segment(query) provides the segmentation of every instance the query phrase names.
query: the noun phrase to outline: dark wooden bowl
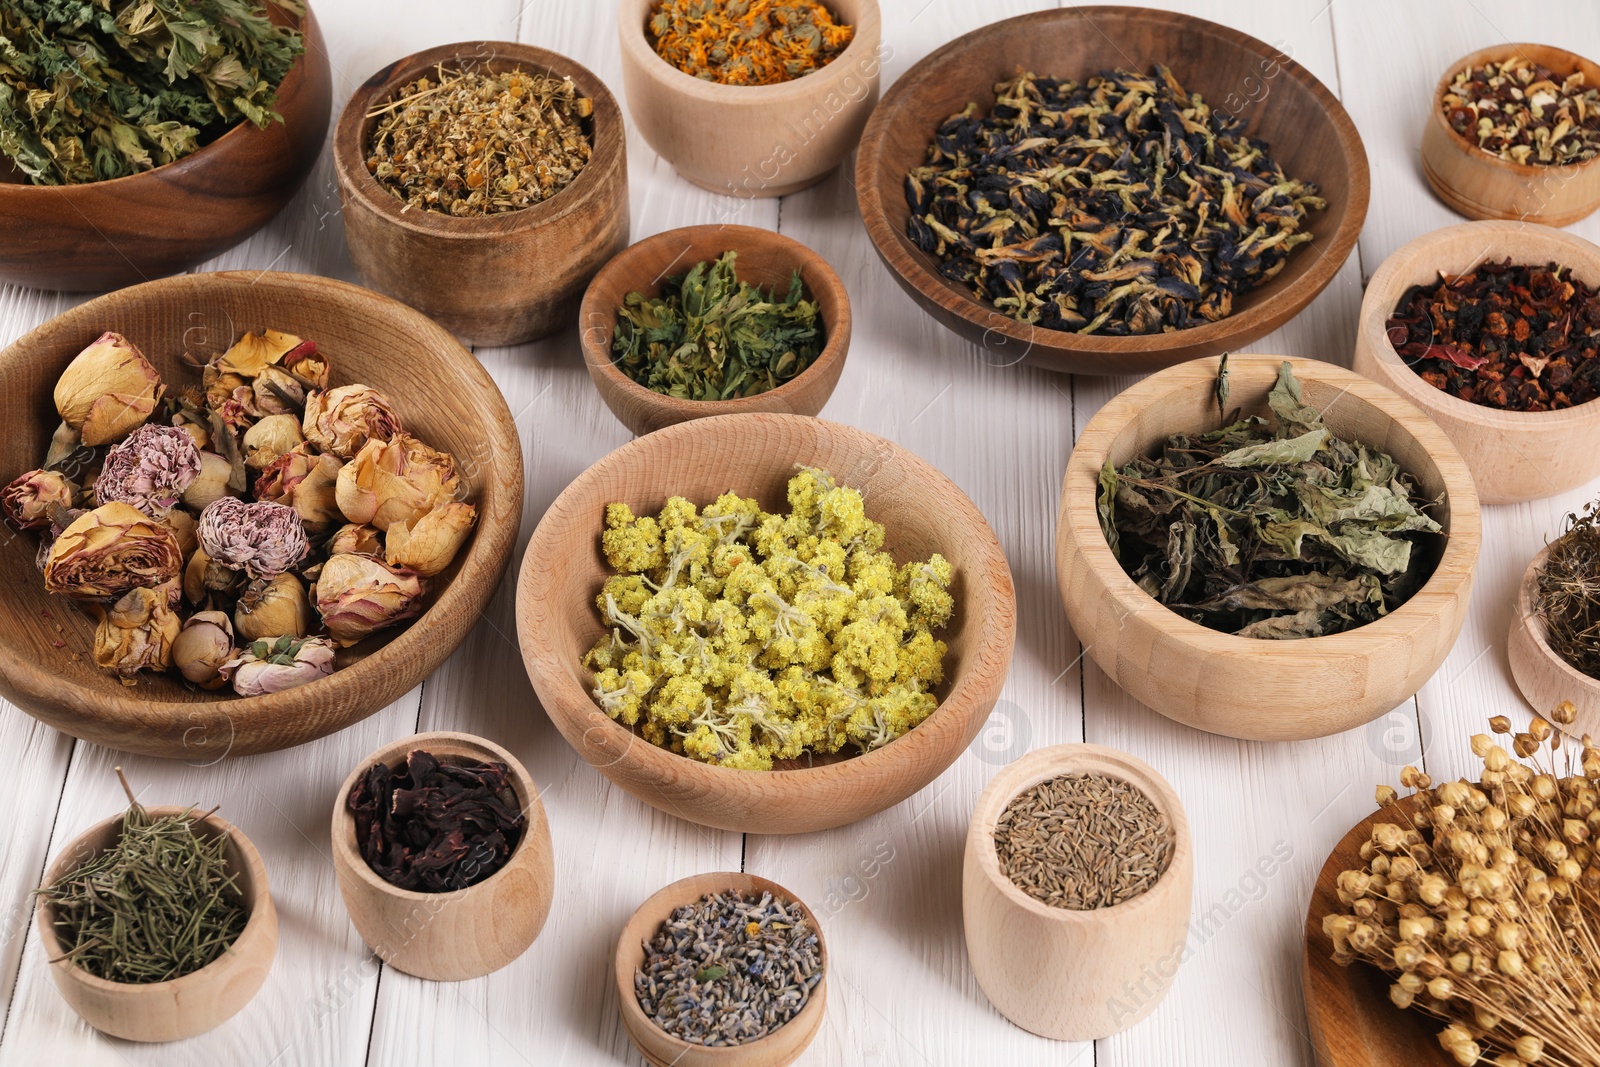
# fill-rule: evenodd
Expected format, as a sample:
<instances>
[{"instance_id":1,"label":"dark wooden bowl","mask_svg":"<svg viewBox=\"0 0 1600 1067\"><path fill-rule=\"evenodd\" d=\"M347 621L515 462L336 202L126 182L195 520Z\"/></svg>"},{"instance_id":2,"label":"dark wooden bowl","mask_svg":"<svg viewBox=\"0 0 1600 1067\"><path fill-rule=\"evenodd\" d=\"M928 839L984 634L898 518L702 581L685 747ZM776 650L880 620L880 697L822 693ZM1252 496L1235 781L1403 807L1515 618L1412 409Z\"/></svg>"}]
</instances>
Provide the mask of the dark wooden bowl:
<instances>
[{"instance_id":1,"label":"dark wooden bowl","mask_svg":"<svg viewBox=\"0 0 1600 1067\"><path fill-rule=\"evenodd\" d=\"M299 275L252 271L181 276L117 291L65 312L0 352L0 478L8 480L39 465L58 419L52 400L53 385L68 362L106 329L122 333L140 348L169 383L199 383L199 373L186 363L223 350L245 329L278 328L315 341L331 357L334 384L366 383L390 396L407 431L456 457L466 499L478 507L478 525L450 568L429 582L428 609L419 619L340 651L333 675L280 693L248 698L191 689L175 674L144 674L129 688L91 662L94 623L70 601L47 594L34 562L37 539L0 526L0 696L64 732L114 748L157 756L205 761L293 746L343 728L383 708L427 677L463 641L499 585L520 521L523 486L520 439L502 395L479 363L440 327L409 308L348 283Z\"/></svg>"},{"instance_id":2,"label":"dark wooden bowl","mask_svg":"<svg viewBox=\"0 0 1600 1067\"><path fill-rule=\"evenodd\" d=\"M330 117L331 79L326 49L317 23L309 9L302 20L272 7L275 19L300 26L307 48L278 89L276 109L285 120L260 130L244 122L200 150L176 162L124 178L73 186L33 186L5 160L0 160L0 284L73 291L107 291L185 270L243 241L279 213L306 180L322 148Z\"/></svg>"},{"instance_id":3,"label":"dark wooden bowl","mask_svg":"<svg viewBox=\"0 0 1600 1067\"><path fill-rule=\"evenodd\" d=\"M1009 365L1023 361L1056 371L1100 375L1147 373L1191 359L1237 349L1277 328L1304 308L1333 279L1354 246L1366 213L1369 191L1368 161L1354 124L1334 95L1300 65L1254 37L1192 16L1138 7L1067 7L999 21L954 40L918 63L887 92L863 135L855 173L860 212L877 251L906 292L939 321ZM985 110L993 101L993 85L1026 71L1078 81L1113 65L1148 70L1157 62L1167 64L1187 90L1200 93L1211 106L1239 113L1250 136L1265 139L1288 175L1316 182L1329 206L1307 219L1315 240L1297 251L1274 280L1235 299L1231 317L1183 331L1112 338L1046 329L1013 320L938 273L936 262L905 235L909 212L903 187L907 173L922 162L938 125L973 101Z\"/></svg>"},{"instance_id":4,"label":"dark wooden bowl","mask_svg":"<svg viewBox=\"0 0 1600 1067\"><path fill-rule=\"evenodd\" d=\"M346 237L353 262L366 282L423 312L460 337L484 346L511 345L545 336L573 322L584 290L597 271L628 243L630 221L624 126L620 108L600 78L575 61L544 49L516 43L477 41L438 46L401 59L376 72L356 90L341 116L334 135L334 164L342 203ZM367 113L390 99L401 87L440 65L464 65L496 72L519 69L571 78L595 107L587 128L594 149L591 159L570 185L542 203L514 212L465 219L416 208L409 209L368 172L365 163L367 141L377 121Z\"/></svg>"}]
</instances>

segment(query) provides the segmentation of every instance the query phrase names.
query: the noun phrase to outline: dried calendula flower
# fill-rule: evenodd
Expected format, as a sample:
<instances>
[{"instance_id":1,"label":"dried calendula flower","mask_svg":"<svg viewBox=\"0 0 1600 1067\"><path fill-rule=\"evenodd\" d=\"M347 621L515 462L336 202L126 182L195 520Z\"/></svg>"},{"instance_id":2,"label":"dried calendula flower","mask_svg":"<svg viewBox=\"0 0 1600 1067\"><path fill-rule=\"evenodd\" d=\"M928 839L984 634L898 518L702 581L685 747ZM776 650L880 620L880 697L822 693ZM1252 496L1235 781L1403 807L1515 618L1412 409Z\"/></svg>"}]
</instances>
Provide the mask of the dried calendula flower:
<instances>
[{"instance_id":1,"label":"dried calendula flower","mask_svg":"<svg viewBox=\"0 0 1600 1067\"><path fill-rule=\"evenodd\" d=\"M258 579L250 584L239 598L234 615L235 631L246 642L267 638L274 639L284 636L304 637L313 626L314 620L305 586L295 574L286 572L269 579Z\"/></svg>"},{"instance_id":2,"label":"dried calendula flower","mask_svg":"<svg viewBox=\"0 0 1600 1067\"><path fill-rule=\"evenodd\" d=\"M269 502L247 503L234 497L223 497L207 507L200 515L199 534L201 545L211 560L233 569L247 571L253 578L272 577L287 570L307 555L309 545L297 512L292 508Z\"/></svg>"},{"instance_id":3,"label":"dried calendula flower","mask_svg":"<svg viewBox=\"0 0 1600 1067\"><path fill-rule=\"evenodd\" d=\"M460 488L460 478L451 455L429 447L410 435L398 433L389 441L371 441L338 473L337 504L348 521L373 525L384 532L397 523L416 522L432 510L452 500Z\"/></svg>"},{"instance_id":4,"label":"dried calendula flower","mask_svg":"<svg viewBox=\"0 0 1600 1067\"><path fill-rule=\"evenodd\" d=\"M426 577L431 577L448 568L469 535L476 518L476 509L470 504L453 501L435 508L413 522L401 522L390 525L385 535L387 562L392 566L408 569Z\"/></svg>"},{"instance_id":5,"label":"dried calendula flower","mask_svg":"<svg viewBox=\"0 0 1600 1067\"><path fill-rule=\"evenodd\" d=\"M322 637L296 638L286 636L271 640L258 640L247 645L221 668L222 675L231 681L235 692L242 696L256 696L278 692L314 681L333 673L336 650L332 642Z\"/></svg>"},{"instance_id":6,"label":"dried calendula flower","mask_svg":"<svg viewBox=\"0 0 1600 1067\"><path fill-rule=\"evenodd\" d=\"M413 617L421 612L425 583L421 577L405 570L392 568L380 560L361 555L336 554L326 561L314 587L315 605L328 632L340 646L353 645L375 631Z\"/></svg>"},{"instance_id":7,"label":"dried calendula flower","mask_svg":"<svg viewBox=\"0 0 1600 1067\"><path fill-rule=\"evenodd\" d=\"M348 385L309 394L306 400L302 429L305 439L324 452L330 452L343 459L350 459L371 440L387 441L401 431L401 424L388 399L382 394L365 385Z\"/></svg>"},{"instance_id":8,"label":"dried calendula flower","mask_svg":"<svg viewBox=\"0 0 1600 1067\"><path fill-rule=\"evenodd\" d=\"M235 656L232 624L225 612L211 610L198 612L185 621L172 646L172 664L188 681L206 689L217 689L227 684L227 678L221 674L221 668Z\"/></svg>"},{"instance_id":9,"label":"dried calendula flower","mask_svg":"<svg viewBox=\"0 0 1600 1067\"><path fill-rule=\"evenodd\" d=\"M50 507L72 508L76 503L79 495L78 486L64 474L53 470L34 470L19 476L0 490L0 507L7 521L19 529L43 529L50 525Z\"/></svg>"},{"instance_id":10,"label":"dried calendula flower","mask_svg":"<svg viewBox=\"0 0 1600 1067\"><path fill-rule=\"evenodd\" d=\"M201 473L201 454L190 434L174 427L147 424L139 427L110 449L93 488L99 502L121 501L155 517L160 517L172 509Z\"/></svg>"},{"instance_id":11,"label":"dried calendula flower","mask_svg":"<svg viewBox=\"0 0 1600 1067\"><path fill-rule=\"evenodd\" d=\"M294 414L284 413L270 415L255 423L244 434L242 440L247 466L259 472L281 456L296 449L304 441L300 417Z\"/></svg>"},{"instance_id":12,"label":"dried calendula flower","mask_svg":"<svg viewBox=\"0 0 1600 1067\"><path fill-rule=\"evenodd\" d=\"M681 71L700 79L732 85L753 86L778 84L802 77L829 64L843 52L855 35L853 27L836 21L826 6L815 0L655 0L647 27L656 53Z\"/></svg>"},{"instance_id":13,"label":"dried calendula flower","mask_svg":"<svg viewBox=\"0 0 1600 1067\"><path fill-rule=\"evenodd\" d=\"M80 434L82 443L91 446L105 445L120 439L149 418L166 390L159 374L138 348L118 333L106 332L74 358L58 380L54 390L54 404L63 421Z\"/></svg>"},{"instance_id":14,"label":"dried calendula flower","mask_svg":"<svg viewBox=\"0 0 1600 1067\"><path fill-rule=\"evenodd\" d=\"M125 503L111 502L78 517L54 540L43 572L46 591L79 599L106 599L119 597L131 589L160 587L178 576L183 565L181 552L171 529Z\"/></svg>"},{"instance_id":15,"label":"dried calendula flower","mask_svg":"<svg viewBox=\"0 0 1600 1067\"><path fill-rule=\"evenodd\" d=\"M103 610L94 636L93 657L98 666L115 672L127 681L143 669L160 671L168 669L172 662L172 646L180 631L181 621L171 607L165 593L141 586L127 591L107 610Z\"/></svg>"}]
</instances>

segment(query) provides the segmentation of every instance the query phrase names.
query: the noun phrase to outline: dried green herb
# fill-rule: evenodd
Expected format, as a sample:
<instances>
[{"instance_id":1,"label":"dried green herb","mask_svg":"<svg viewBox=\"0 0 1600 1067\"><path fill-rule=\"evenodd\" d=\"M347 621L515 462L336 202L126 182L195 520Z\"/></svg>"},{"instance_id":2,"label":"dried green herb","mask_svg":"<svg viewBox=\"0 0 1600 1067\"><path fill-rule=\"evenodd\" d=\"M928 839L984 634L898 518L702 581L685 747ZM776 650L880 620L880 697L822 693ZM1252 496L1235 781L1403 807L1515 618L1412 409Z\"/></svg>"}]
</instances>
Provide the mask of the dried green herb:
<instances>
[{"instance_id":1,"label":"dried green herb","mask_svg":"<svg viewBox=\"0 0 1600 1067\"><path fill-rule=\"evenodd\" d=\"M659 297L647 298L637 291L629 294L618 310L612 361L629 378L657 392L692 400L721 400L754 396L784 384L803 372L822 351L826 340L817 302L806 299L800 272L794 271L786 297L739 280L735 273L736 252L730 250L715 261L700 262L684 275L666 278Z\"/></svg>"},{"instance_id":2,"label":"dried green herb","mask_svg":"<svg viewBox=\"0 0 1600 1067\"><path fill-rule=\"evenodd\" d=\"M277 88L305 47L298 31L273 25L258 0L5 0L0 5L0 151L37 185L76 184L123 177L174 161L202 147L242 120L262 128L281 119L273 110ZM279 8L303 14L303 0L273 0Z\"/></svg>"},{"instance_id":3,"label":"dried green herb","mask_svg":"<svg viewBox=\"0 0 1600 1067\"><path fill-rule=\"evenodd\" d=\"M1547 643L1559 656L1574 668L1591 677L1600 678L1600 501L1589 503L1581 514L1568 514L1566 521L1566 530L1549 548L1545 564L1537 579L1537 597L1534 610L1545 626Z\"/></svg>"},{"instance_id":4,"label":"dried green herb","mask_svg":"<svg viewBox=\"0 0 1600 1067\"><path fill-rule=\"evenodd\" d=\"M1129 575L1152 597L1196 623L1249 638L1296 638L1332 634L1372 622L1408 599L1432 573L1441 526L1427 514L1413 482L1389 455L1333 435L1316 409L1305 404L1289 363L1284 362L1267 400L1277 422L1275 430L1264 417L1225 417L1223 428L1195 436L1174 434L1154 458L1137 458L1118 470L1108 461L1101 473L1098 509L1106 540Z\"/></svg>"}]
</instances>

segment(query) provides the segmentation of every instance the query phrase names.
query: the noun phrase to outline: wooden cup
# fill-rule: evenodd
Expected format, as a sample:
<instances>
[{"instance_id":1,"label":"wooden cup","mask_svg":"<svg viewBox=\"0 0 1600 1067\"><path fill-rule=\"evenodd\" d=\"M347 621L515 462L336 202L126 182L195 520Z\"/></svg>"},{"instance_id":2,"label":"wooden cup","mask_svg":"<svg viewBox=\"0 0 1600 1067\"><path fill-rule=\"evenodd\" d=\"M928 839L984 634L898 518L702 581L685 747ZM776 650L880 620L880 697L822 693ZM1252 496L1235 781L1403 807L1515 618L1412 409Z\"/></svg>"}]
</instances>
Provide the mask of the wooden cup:
<instances>
[{"instance_id":1,"label":"wooden cup","mask_svg":"<svg viewBox=\"0 0 1600 1067\"><path fill-rule=\"evenodd\" d=\"M385 963L415 977L440 981L458 981L483 976L506 966L525 952L541 931L550 910L554 884L554 858L547 820L534 781L513 754L495 743L473 735L445 731L413 735L377 749L353 770L338 791L332 817L332 850L338 884L352 920L363 939ZM354 819L345 803L357 780L376 762L398 767L418 748L446 761L500 761L510 768L510 781L526 819L522 835L505 865L483 881L454 892L434 893L403 890L382 879L367 863L357 845Z\"/></svg>"},{"instance_id":2,"label":"wooden cup","mask_svg":"<svg viewBox=\"0 0 1600 1067\"><path fill-rule=\"evenodd\" d=\"M1572 702L1577 711L1576 732L1600 734L1600 681L1576 669L1549 646L1546 625L1536 613L1538 579L1545 567L1550 551L1548 546L1533 557L1522 580L1508 635L1508 657L1513 678L1522 695L1535 713L1548 718L1552 710L1564 700Z\"/></svg>"},{"instance_id":3,"label":"wooden cup","mask_svg":"<svg viewBox=\"0 0 1600 1067\"><path fill-rule=\"evenodd\" d=\"M259 991L271 970L277 947L278 922L263 861L254 846L240 831L214 814L196 824L197 833L229 836L226 854L230 873L234 873L248 919L242 933L222 955L198 971L167 981L143 984L118 982L99 978L61 958L65 950L54 929L54 905L42 899L36 913L42 951L49 962L51 978L64 998L90 1026L113 1037L142 1042L166 1042L188 1038L212 1029L239 1012ZM48 867L42 885L50 886L113 846L121 835L122 813L98 823L69 843ZM146 809L154 817L178 815L191 810L173 805Z\"/></svg>"},{"instance_id":4,"label":"wooden cup","mask_svg":"<svg viewBox=\"0 0 1600 1067\"><path fill-rule=\"evenodd\" d=\"M978 800L967 834L963 873L963 923L969 959L978 983L997 1010L1018 1026L1044 1037L1069 1041L1098 1040L1127 1029L1149 1014L1162 1001L1187 951L1193 869L1192 839L1184 810L1171 786L1152 768L1132 756L1102 746L1071 744L1036 750L1010 764L992 779ZM1168 817L1176 840L1168 869L1146 893L1113 907L1084 912L1050 906L1026 894L1001 870L994 843L996 821L1015 796L1042 782L1072 773L1090 773L1123 779L1136 786Z\"/></svg>"}]
</instances>

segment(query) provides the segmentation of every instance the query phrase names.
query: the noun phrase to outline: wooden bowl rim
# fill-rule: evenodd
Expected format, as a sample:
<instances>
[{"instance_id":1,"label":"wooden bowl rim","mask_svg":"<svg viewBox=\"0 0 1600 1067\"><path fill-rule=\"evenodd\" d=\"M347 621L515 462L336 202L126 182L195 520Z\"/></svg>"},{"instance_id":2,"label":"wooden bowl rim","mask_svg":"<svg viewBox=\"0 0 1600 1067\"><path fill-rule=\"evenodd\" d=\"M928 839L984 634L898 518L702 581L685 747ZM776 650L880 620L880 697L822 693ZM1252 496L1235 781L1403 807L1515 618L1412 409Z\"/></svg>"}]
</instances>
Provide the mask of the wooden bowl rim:
<instances>
[{"instance_id":1,"label":"wooden bowl rim","mask_svg":"<svg viewBox=\"0 0 1600 1067\"><path fill-rule=\"evenodd\" d=\"M1089 355L1157 355L1208 343L1225 344L1239 336L1258 336L1273 307L1308 305L1335 277L1354 248L1366 216L1370 195L1370 179L1365 150L1356 126L1336 96L1292 57L1282 57L1272 46L1232 28L1188 14L1124 5L1097 5L1048 9L1000 20L955 38L918 61L887 90L863 132L856 164L856 186L860 213L873 245L897 276L968 324L1023 344ZM894 111L901 98L919 89L939 68L979 42L1006 37L1038 24L1093 19L1098 16L1117 16L1180 26L1187 34L1213 36L1261 57L1280 57L1282 72L1312 94L1332 127L1352 176L1346 216L1305 271L1270 300L1217 321L1170 332L1116 337L1048 329L1019 321L949 285L922 261L928 256L903 244L904 235L892 228L875 180L889 124L898 118ZM939 298L954 292L962 301L953 306Z\"/></svg>"},{"instance_id":2,"label":"wooden bowl rim","mask_svg":"<svg viewBox=\"0 0 1600 1067\"><path fill-rule=\"evenodd\" d=\"M1226 658L1253 657L1260 663L1279 656L1297 658L1314 649L1326 656L1367 656L1377 647L1433 627L1437 612L1418 603L1442 580L1457 583L1470 574L1481 543L1481 517L1476 489L1464 461L1442 429L1408 401L1382 385L1336 365L1306 358L1263 354L1231 354L1230 369L1275 367L1287 360L1302 384L1314 380L1344 387L1343 394L1380 411L1427 452L1445 485L1451 516L1443 553L1432 575L1412 597L1376 621L1336 634L1283 641L1242 637L1194 623L1148 595L1128 575L1107 544L1094 506L1082 507L1072 497L1075 479L1086 477L1093 482L1107 458L1111 442L1155 399L1166 394L1213 387L1219 357L1208 357L1183 363L1149 376L1112 399L1091 418L1069 456L1058 521L1073 530L1079 552L1105 583L1107 594L1132 617L1139 616L1171 638Z\"/></svg>"},{"instance_id":3,"label":"wooden bowl rim","mask_svg":"<svg viewBox=\"0 0 1600 1067\"><path fill-rule=\"evenodd\" d=\"M835 270L817 251L786 235L754 227L726 224L707 224L682 227L656 234L629 246L610 259L587 287L580 306L579 322L584 325L578 334L585 362L613 388L641 406L677 421L718 415L770 410L773 405L790 399L810 384L808 377L845 360L853 328L853 317L847 289ZM690 242L713 233L726 234L728 249L738 252L765 245L793 254L795 269L815 274L821 285L806 284L810 296L819 305L819 316L825 317L824 308L836 312L837 327L826 331L824 348L806 369L786 383L752 397L707 401L688 400L663 394L638 383L619 370L609 355L615 331L616 307L601 307L600 292L619 278L632 276L638 260L658 247L680 241ZM641 286L636 282L631 285L618 284L619 289L638 290Z\"/></svg>"},{"instance_id":4,"label":"wooden bowl rim","mask_svg":"<svg viewBox=\"0 0 1600 1067\"><path fill-rule=\"evenodd\" d=\"M1520 627L1538 650L1572 687L1576 692L1600 698L1600 679L1593 678L1576 669L1550 647L1545 624L1535 610L1535 593L1537 581L1544 569L1553 541L1544 546L1531 560L1519 585L1514 618L1511 625L1514 629ZM1548 714L1549 708L1535 709L1540 716ZM1523 693L1524 699L1528 700L1529 694Z\"/></svg>"},{"instance_id":5,"label":"wooden bowl rim","mask_svg":"<svg viewBox=\"0 0 1600 1067\"><path fill-rule=\"evenodd\" d=\"M1444 117L1443 100L1455 76L1466 68L1481 66L1490 61L1500 61L1533 50L1555 53L1570 61L1573 71L1583 71L1590 83L1600 87L1600 66L1575 52L1555 46L1529 42L1516 42L1489 46L1463 56L1447 69L1436 84L1432 101L1432 122L1444 131L1449 143L1474 159L1500 169L1522 180L1532 180L1547 174L1570 178L1599 158L1600 154L1577 163L1557 164L1522 164L1501 157L1475 144L1456 131Z\"/></svg>"}]
</instances>

